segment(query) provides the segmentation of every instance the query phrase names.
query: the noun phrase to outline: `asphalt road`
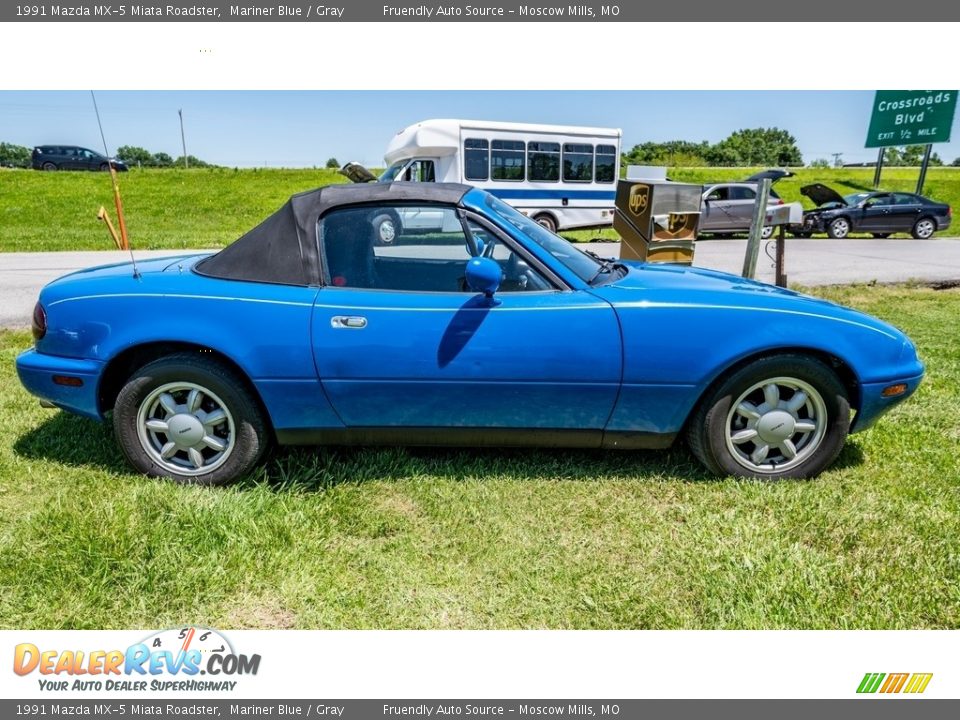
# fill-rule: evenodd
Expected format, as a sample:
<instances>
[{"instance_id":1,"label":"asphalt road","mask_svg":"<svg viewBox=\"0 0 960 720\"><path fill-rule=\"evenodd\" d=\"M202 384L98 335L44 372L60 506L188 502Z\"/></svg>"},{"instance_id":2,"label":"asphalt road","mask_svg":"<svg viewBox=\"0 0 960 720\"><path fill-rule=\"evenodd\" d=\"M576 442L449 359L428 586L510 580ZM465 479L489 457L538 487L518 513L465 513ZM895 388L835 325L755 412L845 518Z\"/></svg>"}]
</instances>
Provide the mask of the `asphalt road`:
<instances>
[{"instance_id":1,"label":"asphalt road","mask_svg":"<svg viewBox=\"0 0 960 720\"><path fill-rule=\"evenodd\" d=\"M841 240L787 238L786 267L789 283L810 286L871 282L888 283L916 280L925 282L960 281L960 237L928 240L855 239ZM29 327L32 309L40 289L48 282L66 273L94 265L126 261L129 255L117 251L93 252L0 253L0 327ZM703 240L696 244L695 265L740 274L747 240ZM773 261L762 252L767 243L763 243L757 266L757 279L773 283L774 278ZM593 243L579 246L603 256L617 256L619 251L617 243ZM176 256L177 251L136 251L137 258Z\"/></svg>"}]
</instances>

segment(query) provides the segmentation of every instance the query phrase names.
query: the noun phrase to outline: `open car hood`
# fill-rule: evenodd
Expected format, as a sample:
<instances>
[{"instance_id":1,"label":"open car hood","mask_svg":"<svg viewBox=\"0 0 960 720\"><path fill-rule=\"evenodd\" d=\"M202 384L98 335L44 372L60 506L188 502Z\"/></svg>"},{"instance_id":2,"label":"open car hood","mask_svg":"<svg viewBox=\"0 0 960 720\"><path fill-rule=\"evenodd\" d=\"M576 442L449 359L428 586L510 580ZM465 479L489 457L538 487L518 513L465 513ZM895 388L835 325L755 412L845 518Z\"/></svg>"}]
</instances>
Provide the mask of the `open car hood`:
<instances>
[{"instance_id":1,"label":"open car hood","mask_svg":"<svg viewBox=\"0 0 960 720\"><path fill-rule=\"evenodd\" d=\"M377 182L377 177L361 164L353 162L347 162L338 172L345 176L355 183L360 183Z\"/></svg>"},{"instance_id":2,"label":"open car hood","mask_svg":"<svg viewBox=\"0 0 960 720\"><path fill-rule=\"evenodd\" d=\"M788 177L793 177L794 173L790 171L782 169L770 169L758 172L746 178L746 182L758 182L759 180L769 178L773 184L779 180Z\"/></svg>"},{"instance_id":3,"label":"open car hood","mask_svg":"<svg viewBox=\"0 0 960 720\"><path fill-rule=\"evenodd\" d=\"M847 204L843 197L831 188L819 183L803 186L800 190L801 194L807 197L819 207L828 203L834 203L840 206L846 206Z\"/></svg>"}]
</instances>

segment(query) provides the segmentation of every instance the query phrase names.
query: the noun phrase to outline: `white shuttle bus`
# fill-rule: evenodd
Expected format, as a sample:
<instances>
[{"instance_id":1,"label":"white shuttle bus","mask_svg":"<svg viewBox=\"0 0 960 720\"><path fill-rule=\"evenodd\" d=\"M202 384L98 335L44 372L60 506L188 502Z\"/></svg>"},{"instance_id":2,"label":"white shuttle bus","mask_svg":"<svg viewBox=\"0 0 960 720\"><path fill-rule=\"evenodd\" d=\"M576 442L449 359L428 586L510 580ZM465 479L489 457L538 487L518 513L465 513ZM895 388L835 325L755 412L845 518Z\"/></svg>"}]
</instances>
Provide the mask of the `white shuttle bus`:
<instances>
[{"instance_id":1,"label":"white shuttle bus","mask_svg":"<svg viewBox=\"0 0 960 720\"><path fill-rule=\"evenodd\" d=\"M616 184L619 174L621 129L444 119L431 119L414 124L399 132L389 144L384 157L387 167L379 181L457 182L472 185L486 190L552 230L606 226L612 224Z\"/></svg>"}]
</instances>

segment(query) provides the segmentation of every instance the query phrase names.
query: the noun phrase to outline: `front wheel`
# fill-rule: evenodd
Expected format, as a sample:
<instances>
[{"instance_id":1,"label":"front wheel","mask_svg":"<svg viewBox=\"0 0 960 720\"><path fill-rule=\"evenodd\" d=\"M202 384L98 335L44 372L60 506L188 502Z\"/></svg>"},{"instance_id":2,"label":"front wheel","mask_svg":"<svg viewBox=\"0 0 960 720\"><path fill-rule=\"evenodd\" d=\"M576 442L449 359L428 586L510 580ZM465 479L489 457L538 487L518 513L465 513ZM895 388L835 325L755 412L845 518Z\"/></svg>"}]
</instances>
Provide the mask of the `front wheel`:
<instances>
[{"instance_id":1,"label":"front wheel","mask_svg":"<svg viewBox=\"0 0 960 720\"><path fill-rule=\"evenodd\" d=\"M929 239L934 233L936 229L935 222L929 218L922 218L914 224L911 235L916 239Z\"/></svg>"},{"instance_id":2,"label":"front wheel","mask_svg":"<svg viewBox=\"0 0 960 720\"><path fill-rule=\"evenodd\" d=\"M733 373L704 398L688 425L687 438L694 455L711 470L718 474L770 480L814 477L830 465L839 454L849 430L850 409L845 388L833 371L819 360L802 355L781 355L758 360Z\"/></svg>"},{"instance_id":3,"label":"front wheel","mask_svg":"<svg viewBox=\"0 0 960 720\"><path fill-rule=\"evenodd\" d=\"M114 429L119 445L130 463L141 472L152 476L169 478L181 484L226 485L255 467L270 441L266 421L257 403L246 389L246 382L233 371L215 360L187 353L180 353L153 361L136 372L121 389L114 408Z\"/></svg>"},{"instance_id":4,"label":"front wheel","mask_svg":"<svg viewBox=\"0 0 960 720\"><path fill-rule=\"evenodd\" d=\"M851 229L849 219L842 217L835 219L829 223L827 229L829 237L833 239L843 239L847 237Z\"/></svg>"}]
</instances>

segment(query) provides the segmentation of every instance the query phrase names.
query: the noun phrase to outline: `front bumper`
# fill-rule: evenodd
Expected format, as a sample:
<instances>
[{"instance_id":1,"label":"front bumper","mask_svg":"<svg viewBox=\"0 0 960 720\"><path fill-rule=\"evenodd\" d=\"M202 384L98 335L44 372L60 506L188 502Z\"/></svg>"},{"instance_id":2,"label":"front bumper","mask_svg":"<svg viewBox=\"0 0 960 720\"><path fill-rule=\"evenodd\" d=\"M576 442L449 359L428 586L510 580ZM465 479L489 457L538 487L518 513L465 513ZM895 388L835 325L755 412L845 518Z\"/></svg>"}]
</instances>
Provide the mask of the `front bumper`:
<instances>
[{"instance_id":1,"label":"front bumper","mask_svg":"<svg viewBox=\"0 0 960 720\"><path fill-rule=\"evenodd\" d=\"M888 411L911 396L921 383L925 373L921 373L910 377L899 378L877 383L866 383L861 385L860 406L849 432L859 432L870 428ZM884 397L881 392L886 388L901 383L907 386L906 392L894 397Z\"/></svg>"},{"instance_id":2,"label":"front bumper","mask_svg":"<svg viewBox=\"0 0 960 720\"><path fill-rule=\"evenodd\" d=\"M102 420L98 399L98 388L104 363L91 360L68 358L39 353L33 348L20 354L16 361L17 372L21 382L28 392L57 407L93 419ZM77 386L58 384L54 382L55 375L78 379L82 384Z\"/></svg>"}]
</instances>

